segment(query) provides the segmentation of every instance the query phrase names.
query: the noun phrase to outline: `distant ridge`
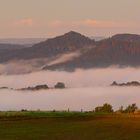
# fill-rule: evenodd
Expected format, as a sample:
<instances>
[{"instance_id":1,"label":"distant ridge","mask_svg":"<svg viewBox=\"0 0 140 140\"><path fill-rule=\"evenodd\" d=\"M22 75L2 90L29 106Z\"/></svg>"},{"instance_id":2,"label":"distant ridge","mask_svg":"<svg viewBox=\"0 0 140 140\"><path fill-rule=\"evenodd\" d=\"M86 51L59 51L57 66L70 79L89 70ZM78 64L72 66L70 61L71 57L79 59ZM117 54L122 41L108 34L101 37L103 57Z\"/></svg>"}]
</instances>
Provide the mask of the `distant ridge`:
<instances>
[{"instance_id":1,"label":"distant ridge","mask_svg":"<svg viewBox=\"0 0 140 140\"><path fill-rule=\"evenodd\" d=\"M4 51L0 51L0 63L3 63L14 60L24 60L26 61L34 59L39 60L45 59L48 61L45 61L42 65L43 69L48 70L46 69L55 70L61 70L72 71L78 68L86 69L93 68L99 68L112 66L116 65L120 67L132 66L133 67L139 67L140 65L140 35L132 34L119 34L115 35L110 38L108 38L98 41L96 41L79 33L72 31L71 31L63 35L54 38L48 39L42 42L36 44L31 47L27 48L15 49L11 51L8 50ZM74 58L66 61L61 61L58 63L52 63L51 65L47 65L52 61L64 58L62 56L67 54L70 53L76 53L77 51L81 54Z\"/></svg>"},{"instance_id":2,"label":"distant ridge","mask_svg":"<svg viewBox=\"0 0 140 140\"><path fill-rule=\"evenodd\" d=\"M61 36L56 37L51 39L47 39L47 40L34 45L32 46L34 47L25 48L18 50L13 51L12 53L7 51L7 52L1 54L0 58L0 62L5 62L9 60L16 59L28 60L29 59L46 58L54 57L55 56L61 54L67 53L84 48L85 47L93 46L95 43L95 41L90 39L89 38L84 36L79 33L72 31L70 32L65 34Z\"/></svg>"},{"instance_id":3,"label":"distant ridge","mask_svg":"<svg viewBox=\"0 0 140 140\"><path fill-rule=\"evenodd\" d=\"M24 45L14 44L8 44L0 43L0 48L1 52L3 50L13 50L25 48L25 46Z\"/></svg>"},{"instance_id":4,"label":"distant ridge","mask_svg":"<svg viewBox=\"0 0 140 140\"><path fill-rule=\"evenodd\" d=\"M31 46L32 45L46 40L46 38L2 38L4 39L0 38L0 44L13 44L26 45L30 45Z\"/></svg>"},{"instance_id":5,"label":"distant ridge","mask_svg":"<svg viewBox=\"0 0 140 140\"><path fill-rule=\"evenodd\" d=\"M58 47L65 48L70 47L72 47L68 49L72 49L73 47L73 49L78 47L79 48L83 47L84 46L90 45L94 45L95 41L94 41L87 37L79 33L72 31L69 32L65 34L54 38L48 39L45 41L34 45L34 46L39 47L43 47L48 46L49 48L49 46L57 48Z\"/></svg>"}]
</instances>

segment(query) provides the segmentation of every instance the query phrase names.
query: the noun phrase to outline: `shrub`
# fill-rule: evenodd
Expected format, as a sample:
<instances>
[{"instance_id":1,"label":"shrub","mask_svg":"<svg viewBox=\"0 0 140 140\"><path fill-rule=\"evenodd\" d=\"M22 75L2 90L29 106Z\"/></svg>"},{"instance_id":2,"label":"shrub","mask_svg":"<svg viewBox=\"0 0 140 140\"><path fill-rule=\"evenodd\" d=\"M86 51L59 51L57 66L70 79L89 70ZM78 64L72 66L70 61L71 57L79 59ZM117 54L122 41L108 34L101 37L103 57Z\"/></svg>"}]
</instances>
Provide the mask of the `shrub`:
<instances>
[{"instance_id":1,"label":"shrub","mask_svg":"<svg viewBox=\"0 0 140 140\"><path fill-rule=\"evenodd\" d=\"M106 103L102 106L99 106L95 108L95 112L100 112L109 113L113 112L113 109L111 105Z\"/></svg>"},{"instance_id":2,"label":"shrub","mask_svg":"<svg viewBox=\"0 0 140 140\"><path fill-rule=\"evenodd\" d=\"M130 105L127 107L126 108L124 111L127 113L134 113L137 109L138 111L138 108L136 104L131 104L133 105Z\"/></svg>"}]
</instances>

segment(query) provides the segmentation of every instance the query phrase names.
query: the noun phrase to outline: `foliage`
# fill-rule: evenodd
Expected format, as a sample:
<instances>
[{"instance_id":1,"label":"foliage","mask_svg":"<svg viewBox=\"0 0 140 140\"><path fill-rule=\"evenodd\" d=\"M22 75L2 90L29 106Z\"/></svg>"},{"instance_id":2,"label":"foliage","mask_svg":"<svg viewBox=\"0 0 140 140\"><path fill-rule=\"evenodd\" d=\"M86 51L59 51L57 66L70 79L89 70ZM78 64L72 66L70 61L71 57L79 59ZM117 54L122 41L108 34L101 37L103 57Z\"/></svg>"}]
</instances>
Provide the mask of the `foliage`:
<instances>
[{"instance_id":1,"label":"foliage","mask_svg":"<svg viewBox=\"0 0 140 140\"><path fill-rule=\"evenodd\" d=\"M102 106L100 106L95 108L95 112L102 112L109 113L113 112L113 107L109 104L106 103Z\"/></svg>"},{"instance_id":2,"label":"foliage","mask_svg":"<svg viewBox=\"0 0 140 140\"><path fill-rule=\"evenodd\" d=\"M124 111L124 112L129 113L134 113L137 109L138 111L138 108L136 104L131 104L133 105L129 105Z\"/></svg>"}]
</instances>

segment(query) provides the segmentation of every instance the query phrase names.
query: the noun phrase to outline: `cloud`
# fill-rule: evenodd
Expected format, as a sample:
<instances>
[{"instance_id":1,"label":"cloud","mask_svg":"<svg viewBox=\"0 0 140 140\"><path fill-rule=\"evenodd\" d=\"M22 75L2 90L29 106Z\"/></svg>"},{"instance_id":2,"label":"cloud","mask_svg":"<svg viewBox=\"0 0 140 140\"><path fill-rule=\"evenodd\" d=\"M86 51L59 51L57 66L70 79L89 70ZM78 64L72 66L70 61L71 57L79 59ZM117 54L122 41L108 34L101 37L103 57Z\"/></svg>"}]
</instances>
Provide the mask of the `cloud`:
<instances>
[{"instance_id":1,"label":"cloud","mask_svg":"<svg viewBox=\"0 0 140 140\"><path fill-rule=\"evenodd\" d=\"M38 19L34 19L31 17L28 18L25 18L13 21L7 21L6 23L3 21L1 21L1 33L2 37L34 37L43 36L48 38L48 36L51 37L57 36L68 31L73 30L80 32L88 36L93 36L91 35L98 36L110 36L114 34L121 33L135 33L139 34L139 22L134 21L130 21L120 20L122 21L114 20L106 20L100 19L102 20L91 18L75 20L69 20L57 19L51 20L41 19L43 20ZM10 33L9 31L10 29Z\"/></svg>"},{"instance_id":2,"label":"cloud","mask_svg":"<svg viewBox=\"0 0 140 140\"><path fill-rule=\"evenodd\" d=\"M57 57L53 60L48 63L47 65L52 65L61 63L72 60L75 58L80 56L82 54L79 52L71 52L73 53L64 54Z\"/></svg>"},{"instance_id":3,"label":"cloud","mask_svg":"<svg viewBox=\"0 0 140 140\"><path fill-rule=\"evenodd\" d=\"M134 81L140 81L139 72L140 74L140 68L133 68L129 67L125 68L114 68L108 67L110 68L100 69L90 69L88 70L78 69L74 72L56 71L48 71L50 70L44 71L36 71L31 73L25 74L11 75L1 74L0 77L0 86L7 86L13 88L21 88L29 86L32 86L40 84L49 84L50 87L54 85L55 83L60 81L65 83L67 87L75 87L73 88L82 87L87 87L102 86L106 86L110 85L113 81L117 81L118 83ZM16 65L20 65L15 67L20 67L21 65L21 64L18 64ZM9 70L11 70L9 64ZM22 65L26 65L24 64L26 63L23 64ZM27 65L25 66L26 68L27 66ZM21 67L20 70L22 69Z\"/></svg>"},{"instance_id":4,"label":"cloud","mask_svg":"<svg viewBox=\"0 0 140 140\"><path fill-rule=\"evenodd\" d=\"M25 19L21 19L13 22L13 25L18 26L32 26L33 24L34 23L32 18L27 18Z\"/></svg>"},{"instance_id":5,"label":"cloud","mask_svg":"<svg viewBox=\"0 0 140 140\"><path fill-rule=\"evenodd\" d=\"M96 106L101 105L106 102L111 104L118 109L121 105L125 106L132 103L137 103L138 106L140 106L139 97L140 99L140 93L139 95L140 87L112 87L108 86L114 81L116 81L119 83L133 81L140 81L139 72L140 74L140 69L132 68L122 68L124 69L116 68L97 69L93 69L85 70L79 69L74 72L68 73L70 72L56 71L40 71L26 74L18 75L0 75L0 87L7 87L16 89L39 85L46 84L50 87L54 87L57 82L64 82L67 88L63 90L53 90L55 89L37 91L35 92L27 91L5 90L0 90L0 106L1 110L20 110L22 109L35 110L39 109L44 110L66 110L68 107L71 110L81 110L81 108L85 110L92 110ZM9 66L8 70L11 70L11 66ZM24 65L26 64L20 64L19 67Z\"/></svg>"},{"instance_id":6,"label":"cloud","mask_svg":"<svg viewBox=\"0 0 140 140\"><path fill-rule=\"evenodd\" d=\"M103 20L99 21L101 20L88 19L84 21L82 21L82 24L86 26L96 27L99 28L97 27L102 28L107 28L120 26L120 22L119 24L115 22L111 21L101 21Z\"/></svg>"},{"instance_id":7,"label":"cloud","mask_svg":"<svg viewBox=\"0 0 140 140\"><path fill-rule=\"evenodd\" d=\"M82 27L97 28L120 28L131 27L135 25L135 23L131 22L120 21L104 20L89 19L85 19L83 20L67 21L59 20L55 20L48 23L48 26L53 28L57 28L72 27Z\"/></svg>"},{"instance_id":8,"label":"cloud","mask_svg":"<svg viewBox=\"0 0 140 140\"><path fill-rule=\"evenodd\" d=\"M66 22L59 20L55 20L48 23L49 28L50 27L55 28L63 26L67 24Z\"/></svg>"}]
</instances>

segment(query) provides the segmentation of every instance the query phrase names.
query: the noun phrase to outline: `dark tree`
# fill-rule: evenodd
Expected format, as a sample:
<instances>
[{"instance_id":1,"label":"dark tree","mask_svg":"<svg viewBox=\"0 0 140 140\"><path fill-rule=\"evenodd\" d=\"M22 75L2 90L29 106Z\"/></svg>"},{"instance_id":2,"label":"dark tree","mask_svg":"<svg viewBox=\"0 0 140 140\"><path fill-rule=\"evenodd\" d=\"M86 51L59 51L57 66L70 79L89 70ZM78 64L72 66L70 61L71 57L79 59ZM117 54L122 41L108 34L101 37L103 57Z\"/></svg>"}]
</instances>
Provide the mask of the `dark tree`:
<instances>
[{"instance_id":1,"label":"dark tree","mask_svg":"<svg viewBox=\"0 0 140 140\"><path fill-rule=\"evenodd\" d=\"M61 82L58 82L55 86L55 88L64 89L65 88L65 84Z\"/></svg>"},{"instance_id":2,"label":"dark tree","mask_svg":"<svg viewBox=\"0 0 140 140\"><path fill-rule=\"evenodd\" d=\"M106 103L102 106L100 106L95 108L95 112L101 112L108 113L112 113L113 111L113 107L109 104Z\"/></svg>"},{"instance_id":3,"label":"dark tree","mask_svg":"<svg viewBox=\"0 0 140 140\"><path fill-rule=\"evenodd\" d=\"M133 105L129 105L125 110L126 113L134 113L138 108L136 104L131 104Z\"/></svg>"}]
</instances>

